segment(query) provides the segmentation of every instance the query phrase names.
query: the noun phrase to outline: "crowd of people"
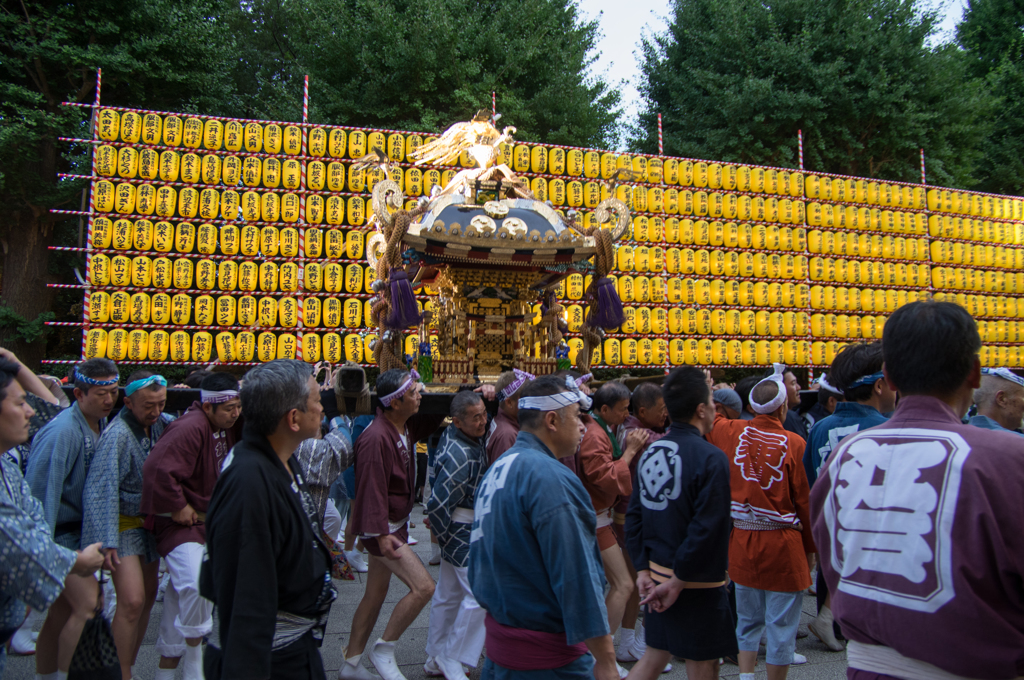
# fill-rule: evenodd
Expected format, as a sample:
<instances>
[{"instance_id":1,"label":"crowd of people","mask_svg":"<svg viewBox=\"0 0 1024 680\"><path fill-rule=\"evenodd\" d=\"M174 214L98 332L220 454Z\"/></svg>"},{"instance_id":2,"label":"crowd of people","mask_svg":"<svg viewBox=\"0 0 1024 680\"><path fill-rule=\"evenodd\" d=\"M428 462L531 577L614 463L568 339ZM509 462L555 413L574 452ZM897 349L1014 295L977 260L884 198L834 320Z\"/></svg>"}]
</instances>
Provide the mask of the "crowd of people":
<instances>
[{"instance_id":1,"label":"crowd of people","mask_svg":"<svg viewBox=\"0 0 1024 680\"><path fill-rule=\"evenodd\" d=\"M452 397L449 415L420 413L422 386L415 370L391 369L376 378L379 406L371 417L347 418L340 380L325 399L308 363L283 359L260 365L239 380L225 372L203 375L199 400L176 419L165 413L168 381L151 371L135 371L124 384L124 406L111 418L121 385L117 366L104 358L84 361L73 370L74 402L61 407L58 394L7 352L0 352L0 505L0 632L16 653L32 645L29 611L46 612L35 646L38 679L62 680L97 611L107 573L117 600L110 627L123 680L130 680L164 568L167 582L159 631L157 680L171 680L181 662L185 678L324 678L320 647L337 592L331 577L357 544L367 553L365 590L353 614L339 680L405 680L394 655L403 633L430 604L424 671L428 676L459 680L482 663L481 679L578 678L653 680L681 660L691 680L717 679L722 662L737 663L741 680L753 680L763 638L768 679L782 680L794 662L804 594L813 588L819 609L808 630L829 650L846 653L850 679L1015 678L1024 675L1024 555L1015 518L1024 500L1024 377L1009 368L981 369L976 322L956 304L928 301L903 306L887 320L882 341L847 346L818 380L815 403L802 414L799 377L785 365L732 384L713 384L708 372L688 365L631 389L612 380L591 391L588 377L566 371L539 377L517 370L502 374L495 385L466 385ZM408 529L421 478L424 509L440 567L437 583L410 545ZM394 575L407 587L376 641L371 639ZM418 447L431 439L427 470L418 470Z\"/></svg>"}]
</instances>

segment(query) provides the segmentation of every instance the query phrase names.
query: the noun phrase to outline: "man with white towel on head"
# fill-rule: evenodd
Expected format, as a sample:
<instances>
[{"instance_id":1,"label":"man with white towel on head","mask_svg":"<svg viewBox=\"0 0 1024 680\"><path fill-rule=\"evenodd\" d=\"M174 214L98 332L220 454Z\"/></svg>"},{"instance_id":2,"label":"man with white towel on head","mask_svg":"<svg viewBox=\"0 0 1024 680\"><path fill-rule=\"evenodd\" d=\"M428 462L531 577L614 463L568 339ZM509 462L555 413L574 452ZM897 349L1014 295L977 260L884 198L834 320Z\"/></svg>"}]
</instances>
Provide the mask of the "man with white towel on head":
<instances>
[{"instance_id":1,"label":"man with white towel on head","mask_svg":"<svg viewBox=\"0 0 1024 680\"><path fill-rule=\"evenodd\" d=\"M740 680L753 680L761 636L767 626L767 660L768 680L784 680L794 659L797 630L800 620L803 591L811 585L809 566L815 549L809 521L809 486L802 462L805 445L804 438L783 428L788 410L789 393L784 378L786 367L775 363L772 375L758 382L750 392L749 405L756 415L753 420L729 420L718 414L708 441L722 449L730 459L733 530L729 549L729 576L736 583L737 627L736 633L739 650Z\"/></svg>"}]
</instances>

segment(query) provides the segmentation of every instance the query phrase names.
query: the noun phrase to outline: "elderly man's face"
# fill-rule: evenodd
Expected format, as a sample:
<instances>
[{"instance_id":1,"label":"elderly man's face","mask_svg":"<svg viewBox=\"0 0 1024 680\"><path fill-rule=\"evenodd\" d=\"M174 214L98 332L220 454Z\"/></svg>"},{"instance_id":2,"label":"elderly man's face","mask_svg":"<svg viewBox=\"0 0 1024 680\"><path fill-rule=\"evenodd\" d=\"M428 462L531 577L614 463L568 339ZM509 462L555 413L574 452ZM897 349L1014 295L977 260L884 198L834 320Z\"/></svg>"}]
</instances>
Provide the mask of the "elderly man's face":
<instances>
[{"instance_id":1,"label":"elderly man's face","mask_svg":"<svg viewBox=\"0 0 1024 680\"><path fill-rule=\"evenodd\" d=\"M320 395L319 385L314 377L310 374L308 381L309 394L307 399L306 410L300 413L300 432L304 439L313 438L318 435L323 412Z\"/></svg>"},{"instance_id":2,"label":"elderly man's face","mask_svg":"<svg viewBox=\"0 0 1024 680\"><path fill-rule=\"evenodd\" d=\"M1021 422L1024 417L1024 387L1017 385L1010 385L1012 386L1004 391L1004 399L1002 405L1008 417L1017 427L1021 427Z\"/></svg>"},{"instance_id":3,"label":"elderly man's face","mask_svg":"<svg viewBox=\"0 0 1024 680\"><path fill-rule=\"evenodd\" d=\"M422 398L422 394L423 384L417 382L409 388L409 390L399 399L392 402L392 408L409 418L418 413Z\"/></svg>"},{"instance_id":4,"label":"elderly man's face","mask_svg":"<svg viewBox=\"0 0 1024 680\"><path fill-rule=\"evenodd\" d=\"M485 404L481 400L472 406L466 409L462 416L453 418L453 422L458 429L471 438L477 439L483 436L486 430L487 424L487 412Z\"/></svg>"}]
</instances>

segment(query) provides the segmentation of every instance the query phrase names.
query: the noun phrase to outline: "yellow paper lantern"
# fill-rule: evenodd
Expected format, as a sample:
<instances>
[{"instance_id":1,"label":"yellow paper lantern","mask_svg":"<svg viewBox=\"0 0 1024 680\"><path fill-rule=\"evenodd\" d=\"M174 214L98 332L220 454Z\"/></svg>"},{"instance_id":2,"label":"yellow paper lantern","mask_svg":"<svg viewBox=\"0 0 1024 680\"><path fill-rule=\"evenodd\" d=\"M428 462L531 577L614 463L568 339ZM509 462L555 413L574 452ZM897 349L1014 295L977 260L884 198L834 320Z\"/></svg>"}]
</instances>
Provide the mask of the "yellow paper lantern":
<instances>
[{"instance_id":1,"label":"yellow paper lantern","mask_svg":"<svg viewBox=\"0 0 1024 680\"><path fill-rule=\"evenodd\" d=\"M89 359L97 357L106 357L107 343L108 338L107 333L104 329L94 328L88 331L86 335L85 352L85 357Z\"/></svg>"},{"instance_id":2,"label":"yellow paper lantern","mask_svg":"<svg viewBox=\"0 0 1024 680\"><path fill-rule=\"evenodd\" d=\"M259 362L266 362L274 360L278 356L277 345L277 338L273 333L267 332L261 332L257 339L257 357Z\"/></svg>"},{"instance_id":3,"label":"yellow paper lantern","mask_svg":"<svg viewBox=\"0 0 1024 680\"><path fill-rule=\"evenodd\" d=\"M114 361L120 361L126 358L128 346L128 331L122 328L117 328L109 331L107 336L106 357Z\"/></svg>"},{"instance_id":4,"label":"yellow paper lantern","mask_svg":"<svg viewBox=\"0 0 1024 680\"><path fill-rule=\"evenodd\" d=\"M276 327L278 318L278 301L272 297L264 297L259 299L258 308L258 315L260 327Z\"/></svg>"}]
</instances>

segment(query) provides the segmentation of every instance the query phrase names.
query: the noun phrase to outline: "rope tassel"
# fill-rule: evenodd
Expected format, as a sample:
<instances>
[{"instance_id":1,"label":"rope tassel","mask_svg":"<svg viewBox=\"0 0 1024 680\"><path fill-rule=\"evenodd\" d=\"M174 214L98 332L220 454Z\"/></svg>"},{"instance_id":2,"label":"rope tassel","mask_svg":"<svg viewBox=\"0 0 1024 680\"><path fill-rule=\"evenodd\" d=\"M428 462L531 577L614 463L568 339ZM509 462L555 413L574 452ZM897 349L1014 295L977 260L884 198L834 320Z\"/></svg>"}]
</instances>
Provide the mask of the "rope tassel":
<instances>
[{"instance_id":1,"label":"rope tassel","mask_svg":"<svg viewBox=\"0 0 1024 680\"><path fill-rule=\"evenodd\" d=\"M611 279L607 277L602 277L596 281L596 297L595 302L588 311L587 324L593 327L600 327L606 329L611 329L621 326L625 319L622 302Z\"/></svg>"},{"instance_id":2,"label":"rope tassel","mask_svg":"<svg viewBox=\"0 0 1024 680\"><path fill-rule=\"evenodd\" d=\"M395 269L390 272L389 282L391 297L391 312L385 321L385 326L390 329L403 330L420 323L421 315L418 311L416 299L407 275L403 269Z\"/></svg>"}]
</instances>

